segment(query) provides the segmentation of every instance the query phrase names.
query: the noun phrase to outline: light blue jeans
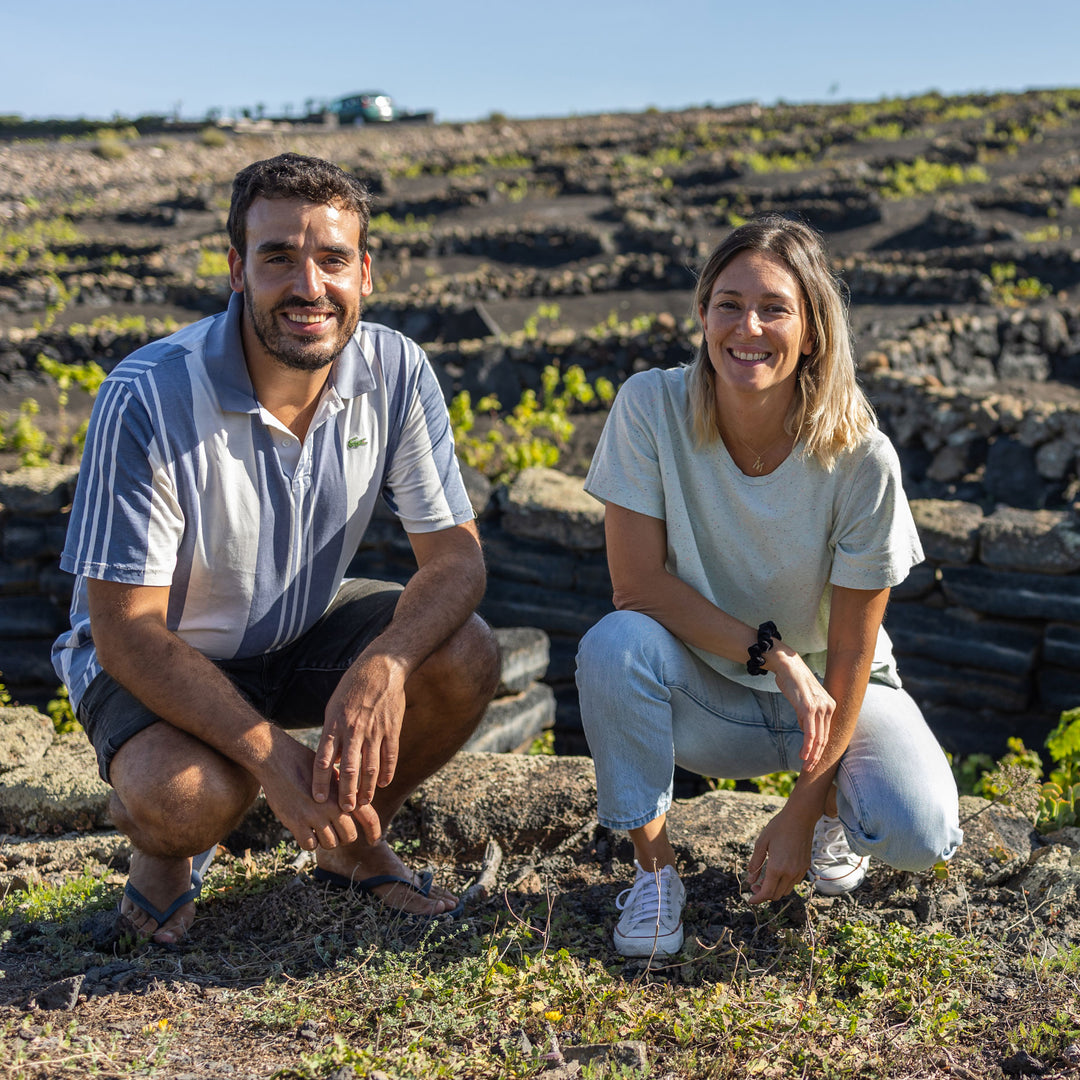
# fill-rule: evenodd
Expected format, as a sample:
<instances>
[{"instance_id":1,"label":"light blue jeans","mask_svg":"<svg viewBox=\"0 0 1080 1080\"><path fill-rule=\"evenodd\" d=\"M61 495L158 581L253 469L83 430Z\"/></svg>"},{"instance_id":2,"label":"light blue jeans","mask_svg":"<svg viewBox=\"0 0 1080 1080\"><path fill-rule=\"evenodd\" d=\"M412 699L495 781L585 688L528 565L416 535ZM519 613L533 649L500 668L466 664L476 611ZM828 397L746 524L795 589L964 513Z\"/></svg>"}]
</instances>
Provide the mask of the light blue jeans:
<instances>
[{"instance_id":1,"label":"light blue jeans","mask_svg":"<svg viewBox=\"0 0 1080 1080\"><path fill-rule=\"evenodd\" d=\"M674 764L712 778L750 778L781 770L800 770L803 735L792 707L781 693L756 690L730 680L708 666L655 620L638 612L620 611L607 615L582 638L577 660L577 679L583 724L596 767L599 823L610 828L633 830L666 813L671 804ZM840 762L836 779L839 814L852 849L902 870L923 870L952 855L964 837L958 823L958 793L948 762L912 698L904 690L870 682L852 739Z\"/></svg>"}]
</instances>

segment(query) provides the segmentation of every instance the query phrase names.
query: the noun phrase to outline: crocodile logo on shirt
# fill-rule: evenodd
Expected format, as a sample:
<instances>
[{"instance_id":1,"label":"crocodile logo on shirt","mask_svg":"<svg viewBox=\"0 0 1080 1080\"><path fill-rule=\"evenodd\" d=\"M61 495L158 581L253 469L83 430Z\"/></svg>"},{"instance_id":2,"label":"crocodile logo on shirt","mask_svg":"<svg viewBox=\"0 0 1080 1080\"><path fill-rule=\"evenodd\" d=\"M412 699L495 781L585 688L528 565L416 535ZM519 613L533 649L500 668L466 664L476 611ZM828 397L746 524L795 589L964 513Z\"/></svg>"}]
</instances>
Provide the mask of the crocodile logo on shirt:
<instances>
[{"instance_id":1,"label":"crocodile logo on shirt","mask_svg":"<svg viewBox=\"0 0 1080 1080\"><path fill-rule=\"evenodd\" d=\"M350 449L355 449L367 445L368 441L366 438L361 438L353 435L347 442L347 447Z\"/></svg>"}]
</instances>

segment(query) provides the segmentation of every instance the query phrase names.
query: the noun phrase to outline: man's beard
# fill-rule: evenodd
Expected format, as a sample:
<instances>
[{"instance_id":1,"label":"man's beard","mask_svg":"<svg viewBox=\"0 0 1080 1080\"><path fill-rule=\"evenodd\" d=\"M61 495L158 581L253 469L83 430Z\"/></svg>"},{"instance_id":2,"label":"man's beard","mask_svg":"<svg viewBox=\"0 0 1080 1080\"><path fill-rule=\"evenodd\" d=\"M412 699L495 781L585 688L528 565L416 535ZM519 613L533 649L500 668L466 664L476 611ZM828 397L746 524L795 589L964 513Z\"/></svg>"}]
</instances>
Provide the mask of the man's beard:
<instances>
[{"instance_id":1,"label":"man's beard","mask_svg":"<svg viewBox=\"0 0 1080 1080\"><path fill-rule=\"evenodd\" d=\"M360 313L359 303L351 319L345 308L326 297L319 302L313 303L293 297L269 310L257 305L245 283L244 294L245 307L250 316L255 335L268 354L287 367L306 372L318 371L332 363L345 348L359 323ZM276 316L289 309L306 311L310 313L331 312L336 316L339 332L333 339L307 342L288 337L281 329Z\"/></svg>"}]
</instances>

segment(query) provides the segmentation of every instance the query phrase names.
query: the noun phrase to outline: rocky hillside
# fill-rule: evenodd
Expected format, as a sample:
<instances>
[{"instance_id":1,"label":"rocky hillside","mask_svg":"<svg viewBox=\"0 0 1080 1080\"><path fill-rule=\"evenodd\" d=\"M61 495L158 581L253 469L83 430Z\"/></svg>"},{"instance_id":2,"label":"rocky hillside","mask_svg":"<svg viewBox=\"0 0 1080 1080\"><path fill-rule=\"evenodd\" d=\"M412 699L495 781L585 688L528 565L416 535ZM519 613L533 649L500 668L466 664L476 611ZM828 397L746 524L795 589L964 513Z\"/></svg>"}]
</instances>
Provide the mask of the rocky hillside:
<instances>
[{"instance_id":1,"label":"rocky hillside","mask_svg":"<svg viewBox=\"0 0 1080 1080\"><path fill-rule=\"evenodd\" d=\"M224 221L231 176L247 162L288 148L329 157L365 178L378 198L371 233L376 289L368 316L398 326L427 345L448 391L494 392L510 404L552 358L619 381L635 368L685 359L695 332L687 317L695 267L729 227L761 209L797 214L824 230L851 292L865 379L901 449L912 494L1039 507L1067 507L1077 498L1076 457L1080 431L1080 91L1045 92L946 99L937 95L869 104L762 108L755 105L552 120L275 132L0 146L0 408L11 412L31 393L47 408L56 393L39 368L38 355L111 364L146 338L220 308L226 294Z\"/></svg>"}]
</instances>

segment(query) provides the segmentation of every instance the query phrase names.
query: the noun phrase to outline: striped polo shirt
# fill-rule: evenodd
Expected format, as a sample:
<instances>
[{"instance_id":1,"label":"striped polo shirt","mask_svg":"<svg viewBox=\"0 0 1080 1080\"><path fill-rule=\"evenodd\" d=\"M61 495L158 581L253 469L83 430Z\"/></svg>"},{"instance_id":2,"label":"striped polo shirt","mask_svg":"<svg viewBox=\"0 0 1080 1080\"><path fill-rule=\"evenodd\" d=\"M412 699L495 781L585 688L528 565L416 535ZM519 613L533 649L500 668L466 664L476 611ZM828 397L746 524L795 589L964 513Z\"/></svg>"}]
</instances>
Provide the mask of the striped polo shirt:
<instances>
[{"instance_id":1,"label":"striped polo shirt","mask_svg":"<svg viewBox=\"0 0 1080 1080\"><path fill-rule=\"evenodd\" d=\"M415 343L387 327L362 322L335 364L303 443L258 403L248 374L241 341L242 296L233 293L227 311L137 350L114 369L97 393L60 567L76 576L70 627L53 645L53 663L75 707L99 670L89 622L86 579L170 587L167 624L181 639L211 658L240 658L268 653L294 641L314 624L334 599L381 494L409 533L431 532L464 523L475 517L459 473L445 402L427 358Z\"/></svg>"}]
</instances>

